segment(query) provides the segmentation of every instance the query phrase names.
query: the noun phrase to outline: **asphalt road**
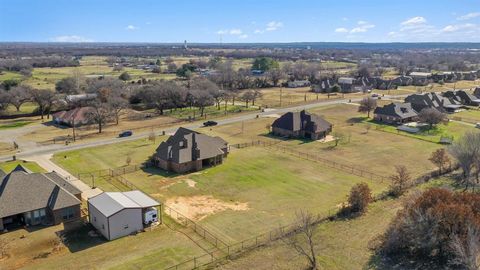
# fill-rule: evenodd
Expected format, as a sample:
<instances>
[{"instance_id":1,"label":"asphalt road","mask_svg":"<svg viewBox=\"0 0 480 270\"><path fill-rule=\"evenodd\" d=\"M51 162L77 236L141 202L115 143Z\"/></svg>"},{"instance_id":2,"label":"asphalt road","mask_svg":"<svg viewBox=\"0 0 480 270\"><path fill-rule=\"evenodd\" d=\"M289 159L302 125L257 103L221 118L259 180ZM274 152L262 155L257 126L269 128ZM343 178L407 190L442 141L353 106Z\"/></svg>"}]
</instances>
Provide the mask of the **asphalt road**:
<instances>
[{"instance_id":1,"label":"asphalt road","mask_svg":"<svg viewBox=\"0 0 480 270\"><path fill-rule=\"evenodd\" d=\"M123 138L105 138L82 143L80 142L68 145L63 144L41 145L33 146L27 150L24 150L16 154L16 159L25 159L33 156L53 154L59 152L98 146L147 138L151 131L145 131L147 132L137 133L129 137ZM218 125L223 125L250 120L254 119L258 116L266 116L274 114L282 114L286 112L332 105L336 104L347 103L349 99L336 99L329 101L321 101L314 103L295 106L275 109L271 109L267 111L248 114L244 114L239 116L218 120L217 121ZM201 122L194 122L196 123L184 124L181 126L189 129L195 129L203 126ZM164 131L167 133L174 133L180 126L179 125L164 129L156 133L159 135ZM0 162L8 161L12 159L11 155L4 156L0 156ZM404 96L386 96L381 99L391 99L403 97ZM351 99L351 102L358 102L363 98L357 98L355 99Z\"/></svg>"}]
</instances>

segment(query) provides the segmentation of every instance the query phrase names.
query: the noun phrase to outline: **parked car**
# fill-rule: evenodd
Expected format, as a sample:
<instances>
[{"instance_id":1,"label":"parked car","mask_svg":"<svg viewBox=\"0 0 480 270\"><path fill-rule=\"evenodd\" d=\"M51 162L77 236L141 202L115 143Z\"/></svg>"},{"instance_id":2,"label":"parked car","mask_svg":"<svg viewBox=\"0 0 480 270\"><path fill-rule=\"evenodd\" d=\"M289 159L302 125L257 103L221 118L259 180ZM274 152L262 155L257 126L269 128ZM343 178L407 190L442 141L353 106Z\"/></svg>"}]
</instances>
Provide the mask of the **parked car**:
<instances>
[{"instance_id":1,"label":"parked car","mask_svg":"<svg viewBox=\"0 0 480 270\"><path fill-rule=\"evenodd\" d=\"M128 137L133 135L133 132L131 131L124 131L122 132L117 136L121 138L124 137Z\"/></svg>"},{"instance_id":2,"label":"parked car","mask_svg":"<svg viewBox=\"0 0 480 270\"><path fill-rule=\"evenodd\" d=\"M378 98L379 96L380 95L375 93L370 96L373 98Z\"/></svg>"},{"instance_id":3,"label":"parked car","mask_svg":"<svg viewBox=\"0 0 480 270\"><path fill-rule=\"evenodd\" d=\"M475 127L478 128L480 128L480 123L476 123Z\"/></svg>"},{"instance_id":4,"label":"parked car","mask_svg":"<svg viewBox=\"0 0 480 270\"><path fill-rule=\"evenodd\" d=\"M204 122L203 125L206 127L210 126L214 126L218 124L217 122L209 120L209 121Z\"/></svg>"}]
</instances>

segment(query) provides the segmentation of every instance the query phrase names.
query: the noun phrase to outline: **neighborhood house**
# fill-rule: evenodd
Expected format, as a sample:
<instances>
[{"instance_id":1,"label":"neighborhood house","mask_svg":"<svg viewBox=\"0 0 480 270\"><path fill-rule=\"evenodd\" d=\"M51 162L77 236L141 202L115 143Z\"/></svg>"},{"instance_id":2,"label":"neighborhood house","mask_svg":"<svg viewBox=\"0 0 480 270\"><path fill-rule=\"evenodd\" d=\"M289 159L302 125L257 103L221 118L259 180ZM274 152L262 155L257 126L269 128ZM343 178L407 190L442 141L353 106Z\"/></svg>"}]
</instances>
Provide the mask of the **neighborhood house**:
<instances>
[{"instance_id":1,"label":"neighborhood house","mask_svg":"<svg viewBox=\"0 0 480 270\"><path fill-rule=\"evenodd\" d=\"M274 135L288 137L305 138L315 140L321 139L326 137L332 130L332 124L328 122L319 116L314 114L310 114L303 110L299 112L289 112L283 115L279 118L274 121L272 125L272 132Z\"/></svg>"},{"instance_id":2,"label":"neighborhood house","mask_svg":"<svg viewBox=\"0 0 480 270\"><path fill-rule=\"evenodd\" d=\"M106 239L111 240L115 239L142 231L148 224L159 222L159 213L157 207L161 204L140 191L139 190L124 192L104 192L88 199L88 205L89 221Z\"/></svg>"},{"instance_id":3,"label":"neighborhood house","mask_svg":"<svg viewBox=\"0 0 480 270\"><path fill-rule=\"evenodd\" d=\"M405 103L411 103L413 109L418 112L426 108L434 108L442 112L446 112L451 113L455 112L461 108L462 106L461 102L458 101L453 98L446 97L434 92L429 93L421 94L414 94L409 96L405 98Z\"/></svg>"},{"instance_id":4,"label":"neighborhood house","mask_svg":"<svg viewBox=\"0 0 480 270\"><path fill-rule=\"evenodd\" d=\"M401 124L416 121L418 117L417 113L412 107L410 103L392 103L381 107L377 107L374 111L374 120L379 121L386 123L393 124Z\"/></svg>"},{"instance_id":5,"label":"neighborhood house","mask_svg":"<svg viewBox=\"0 0 480 270\"><path fill-rule=\"evenodd\" d=\"M19 164L10 174L0 173L0 230L4 230L20 226L49 225L54 225L80 218L80 207L81 203L80 199L81 191L79 190L55 172L47 173L32 173Z\"/></svg>"},{"instance_id":6,"label":"neighborhood house","mask_svg":"<svg viewBox=\"0 0 480 270\"><path fill-rule=\"evenodd\" d=\"M91 122L88 117L88 114L94 110L92 107L80 107L70 110L57 112L52 115L54 123L61 125L72 126L80 126L88 124L92 123Z\"/></svg>"},{"instance_id":7,"label":"neighborhood house","mask_svg":"<svg viewBox=\"0 0 480 270\"><path fill-rule=\"evenodd\" d=\"M179 173L183 173L191 171L197 171L207 166L214 166L222 163L224 158L228 155L228 143L219 137L212 137L184 128L179 128L174 135L170 136L167 140L161 143L157 149L153 159L154 164L162 169Z\"/></svg>"}]
</instances>

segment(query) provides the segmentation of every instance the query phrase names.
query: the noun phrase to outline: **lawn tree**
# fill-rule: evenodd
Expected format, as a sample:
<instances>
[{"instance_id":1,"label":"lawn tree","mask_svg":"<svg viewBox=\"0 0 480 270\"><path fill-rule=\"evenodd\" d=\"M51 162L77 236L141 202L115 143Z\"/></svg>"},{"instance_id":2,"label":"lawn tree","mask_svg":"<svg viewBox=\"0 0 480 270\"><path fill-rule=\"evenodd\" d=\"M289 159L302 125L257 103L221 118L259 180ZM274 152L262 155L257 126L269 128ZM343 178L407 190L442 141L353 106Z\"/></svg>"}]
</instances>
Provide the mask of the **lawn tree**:
<instances>
[{"instance_id":1,"label":"lawn tree","mask_svg":"<svg viewBox=\"0 0 480 270\"><path fill-rule=\"evenodd\" d=\"M126 165L129 166L131 164L132 160L131 155L129 154L127 154L126 159Z\"/></svg>"},{"instance_id":2,"label":"lawn tree","mask_svg":"<svg viewBox=\"0 0 480 270\"><path fill-rule=\"evenodd\" d=\"M125 71L126 72L121 73L119 77L119 79L123 81L127 81L131 80L131 76Z\"/></svg>"},{"instance_id":3,"label":"lawn tree","mask_svg":"<svg viewBox=\"0 0 480 270\"><path fill-rule=\"evenodd\" d=\"M285 74L282 70L278 68L276 68L269 70L266 74L267 78L271 81L274 87L277 87L280 81L285 79Z\"/></svg>"},{"instance_id":4,"label":"lawn tree","mask_svg":"<svg viewBox=\"0 0 480 270\"><path fill-rule=\"evenodd\" d=\"M252 100L252 106L255 106L255 102L257 99L262 97L263 95L261 91L257 89L253 89L255 90L251 90L253 91Z\"/></svg>"},{"instance_id":5,"label":"lawn tree","mask_svg":"<svg viewBox=\"0 0 480 270\"><path fill-rule=\"evenodd\" d=\"M443 171L443 169L450 161L450 159L448 155L446 150L443 148L439 149L438 149L433 152L432 153L429 159L429 160L439 168L439 171L440 175Z\"/></svg>"},{"instance_id":6,"label":"lawn tree","mask_svg":"<svg viewBox=\"0 0 480 270\"><path fill-rule=\"evenodd\" d=\"M70 95L79 94L81 85L80 86L80 81L73 77L66 77L56 82L55 87L56 92L63 94Z\"/></svg>"},{"instance_id":7,"label":"lawn tree","mask_svg":"<svg viewBox=\"0 0 480 270\"><path fill-rule=\"evenodd\" d=\"M6 92L8 93L8 102L16 108L17 112L21 111L20 110L21 105L30 100L30 88L26 86L16 86L18 87L13 87L10 91Z\"/></svg>"},{"instance_id":8,"label":"lawn tree","mask_svg":"<svg viewBox=\"0 0 480 270\"><path fill-rule=\"evenodd\" d=\"M348 199L348 209L350 213L363 213L367 210L368 205L372 200L372 196L371 191L367 183L360 183L355 185L351 188L350 193Z\"/></svg>"},{"instance_id":9,"label":"lawn tree","mask_svg":"<svg viewBox=\"0 0 480 270\"><path fill-rule=\"evenodd\" d=\"M204 115L205 107L214 105L215 101L211 94L206 90L190 90L190 92L194 98L194 106L196 106L200 111L200 116L203 117Z\"/></svg>"},{"instance_id":10,"label":"lawn tree","mask_svg":"<svg viewBox=\"0 0 480 270\"><path fill-rule=\"evenodd\" d=\"M255 95L254 91L252 90L248 90L246 91L242 94L241 99L242 100L245 102L246 106L247 109L249 106L249 102L253 100Z\"/></svg>"},{"instance_id":11,"label":"lawn tree","mask_svg":"<svg viewBox=\"0 0 480 270\"><path fill-rule=\"evenodd\" d=\"M96 123L98 126L98 133L102 133L102 130L104 126L112 116L112 113L111 108L107 103L103 103L97 100L92 102L91 101L90 105L93 109L93 110L86 113L86 117L92 122Z\"/></svg>"},{"instance_id":12,"label":"lawn tree","mask_svg":"<svg viewBox=\"0 0 480 270\"><path fill-rule=\"evenodd\" d=\"M297 229L288 233L286 237L283 241L289 246L295 250L298 254L308 260L309 265L309 269L314 270L318 268L317 258L316 257L315 248L317 245L315 242L315 233L316 225L319 221L318 217L313 216L311 213L305 211L301 211L296 214L296 219L295 224Z\"/></svg>"},{"instance_id":13,"label":"lawn tree","mask_svg":"<svg viewBox=\"0 0 480 270\"><path fill-rule=\"evenodd\" d=\"M458 179L459 183L460 184L465 186L465 191L472 183L472 172L476 169L475 175L478 183L478 177L480 170L480 133L476 132L466 132L465 135L458 140L454 141L452 145L448 149L448 151L455 160L462 170L462 177Z\"/></svg>"},{"instance_id":14,"label":"lawn tree","mask_svg":"<svg viewBox=\"0 0 480 270\"><path fill-rule=\"evenodd\" d=\"M0 89L0 114L1 114L7 110L9 103L9 96L7 91Z\"/></svg>"},{"instance_id":15,"label":"lawn tree","mask_svg":"<svg viewBox=\"0 0 480 270\"><path fill-rule=\"evenodd\" d=\"M367 113L367 118L371 117L370 116L370 112L374 110L377 106L377 100L370 97L369 97L362 99L358 108L358 112L359 112Z\"/></svg>"},{"instance_id":16,"label":"lawn tree","mask_svg":"<svg viewBox=\"0 0 480 270\"><path fill-rule=\"evenodd\" d=\"M53 104L56 100L56 96L54 92L49 90L41 89L30 89L29 93L32 99L32 101L38 105L38 110L40 113L42 121L44 118L44 114L47 113L49 118L50 111Z\"/></svg>"},{"instance_id":17,"label":"lawn tree","mask_svg":"<svg viewBox=\"0 0 480 270\"><path fill-rule=\"evenodd\" d=\"M360 77L370 78L371 76L370 71L368 67L364 65L360 65L362 66L359 66L356 72L357 76Z\"/></svg>"},{"instance_id":18,"label":"lawn tree","mask_svg":"<svg viewBox=\"0 0 480 270\"><path fill-rule=\"evenodd\" d=\"M129 104L127 100L120 96L115 95L108 98L107 101L108 106L110 107L113 115L114 115L116 123L118 126L121 113L126 109L127 109Z\"/></svg>"},{"instance_id":19,"label":"lawn tree","mask_svg":"<svg viewBox=\"0 0 480 270\"><path fill-rule=\"evenodd\" d=\"M279 62L269 57L257 57L259 58L255 58L251 68L253 70L270 71L268 70L279 68Z\"/></svg>"},{"instance_id":20,"label":"lawn tree","mask_svg":"<svg viewBox=\"0 0 480 270\"><path fill-rule=\"evenodd\" d=\"M334 140L335 144L334 146L336 147L340 144L339 143L345 140L345 136L344 134L339 132L335 132L333 135Z\"/></svg>"},{"instance_id":21,"label":"lawn tree","mask_svg":"<svg viewBox=\"0 0 480 270\"><path fill-rule=\"evenodd\" d=\"M434 108L426 108L422 110L421 110L418 116L420 121L428 124L431 129L433 126L445 121L446 121L446 115L438 110Z\"/></svg>"},{"instance_id":22,"label":"lawn tree","mask_svg":"<svg viewBox=\"0 0 480 270\"><path fill-rule=\"evenodd\" d=\"M156 140L156 136L154 131L152 130L154 129L152 129L148 136L148 140L152 142L152 144L154 144Z\"/></svg>"},{"instance_id":23,"label":"lawn tree","mask_svg":"<svg viewBox=\"0 0 480 270\"><path fill-rule=\"evenodd\" d=\"M406 166L402 165L396 165L395 167L395 171L396 173L390 176L391 183L390 188L390 192L392 195L397 197L401 195L406 191L409 186L411 182L411 176Z\"/></svg>"}]
</instances>

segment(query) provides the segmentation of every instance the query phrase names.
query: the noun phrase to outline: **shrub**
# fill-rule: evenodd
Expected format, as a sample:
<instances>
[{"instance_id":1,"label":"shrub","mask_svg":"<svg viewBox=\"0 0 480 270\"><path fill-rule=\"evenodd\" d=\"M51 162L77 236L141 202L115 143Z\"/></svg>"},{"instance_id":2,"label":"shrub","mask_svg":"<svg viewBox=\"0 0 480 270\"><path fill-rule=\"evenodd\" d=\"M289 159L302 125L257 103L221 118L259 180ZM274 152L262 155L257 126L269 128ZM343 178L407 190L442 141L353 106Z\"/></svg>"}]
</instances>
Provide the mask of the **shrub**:
<instances>
[{"instance_id":1,"label":"shrub","mask_svg":"<svg viewBox=\"0 0 480 270\"><path fill-rule=\"evenodd\" d=\"M361 213L365 212L367 208L369 203L372 201L372 197L370 188L369 188L368 184L364 183L359 183L352 187L348 199L348 212L351 213Z\"/></svg>"},{"instance_id":2,"label":"shrub","mask_svg":"<svg viewBox=\"0 0 480 270\"><path fill-rule=\"evenodd\" d=\"M479 242L478 235L472 239L472 232L478 232L480 228L480 194L466 193L457 193L444 189L435 188L426 191L422 194L414 196L404 203L404 207L396 216L384 236L380 250L384 255L401 258L423 263L427 262L442 265L448 263L458 265L460 264L467 268L468 261L465 257L465 252L459 252L472 248L472 241L478 246ZM470 257L480 258L478 252L471 252Z\"/></svg>"}]
</instances>

